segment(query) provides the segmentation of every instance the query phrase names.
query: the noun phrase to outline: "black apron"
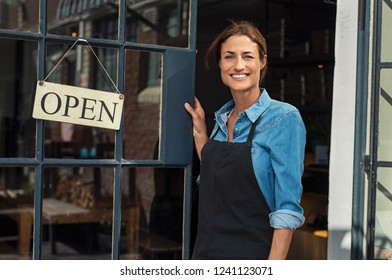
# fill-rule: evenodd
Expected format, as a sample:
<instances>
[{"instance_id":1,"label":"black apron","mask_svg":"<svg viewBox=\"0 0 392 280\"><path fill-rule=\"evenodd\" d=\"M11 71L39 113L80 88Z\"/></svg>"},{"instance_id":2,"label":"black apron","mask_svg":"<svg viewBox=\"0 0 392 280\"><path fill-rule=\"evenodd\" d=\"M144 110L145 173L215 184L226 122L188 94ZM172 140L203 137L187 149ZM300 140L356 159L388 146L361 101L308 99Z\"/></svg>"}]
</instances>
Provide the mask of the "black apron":
<instances>
[{"instance_id":1,"label":"black apron","mask_svg":"<svg viewBox=\"0 0 392 280\"><path fill-rule=\"evenodd\" d=\"M222 142L214 140L216 133L208 141L202 149L202 158L200 174L198 232L193 252L192 259L267 259L269 254L272 240L273 230L269 223L269 216L270 210L257 182L253 169L251 151L253 135L258 122L257 119L252 126L246 142L241 143L227 142Z\"/></svg>"}]
</instances>

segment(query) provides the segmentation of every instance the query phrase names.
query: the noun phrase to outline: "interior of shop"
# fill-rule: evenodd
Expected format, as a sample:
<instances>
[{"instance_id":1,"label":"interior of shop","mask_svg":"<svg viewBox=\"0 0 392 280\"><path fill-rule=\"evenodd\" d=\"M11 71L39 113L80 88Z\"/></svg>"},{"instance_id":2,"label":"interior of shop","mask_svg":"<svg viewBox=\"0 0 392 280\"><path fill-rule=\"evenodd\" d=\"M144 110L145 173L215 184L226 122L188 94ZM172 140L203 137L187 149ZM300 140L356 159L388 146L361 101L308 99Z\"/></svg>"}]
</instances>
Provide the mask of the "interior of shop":
<instances>
[{"instance_id":1,"label":"interior of shop","mask_svg":"<svg viewBox=\"0 0 392 280\"><path fill-rule=\"evenodd\" d=\"M253 0L236 1L232 0L225 1L199 0L198 14L196 95L205 108L208 128L212 129L214 113L219 107L231 98L230 92L221 82L218 68L213 66L209 71L204 68L203 60L206 49L214 37L218 33L232 20L250 20L258 26L267 40L268 66L267 75L262 84L272 98L287 102L297 107L300 111L307 130L307 141L303 181L304 193L302 201L306 219L305 224L295 232L289 255L290 259L327 259L328 168L328 164L332 95L334 56L334 36L336 13L336 1L278 0L267 0L263 1Z\"/></svg>"}]
</instances>

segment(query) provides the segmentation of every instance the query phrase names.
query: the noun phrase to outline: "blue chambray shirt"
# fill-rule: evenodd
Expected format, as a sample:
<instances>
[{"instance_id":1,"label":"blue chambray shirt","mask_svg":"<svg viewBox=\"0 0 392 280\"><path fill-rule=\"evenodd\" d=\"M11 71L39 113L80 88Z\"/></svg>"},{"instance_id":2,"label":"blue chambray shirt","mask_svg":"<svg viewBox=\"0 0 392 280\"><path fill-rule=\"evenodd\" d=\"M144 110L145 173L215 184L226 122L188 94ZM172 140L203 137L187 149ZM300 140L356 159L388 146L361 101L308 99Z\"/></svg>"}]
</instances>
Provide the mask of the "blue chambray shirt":
<instances>
[{"instance_id":1,"label":"blue chambray shirt","mask_svg":"<svg viewBox=\"0 0 392 280\"><path fill-rule=\"evenodd\" d=\"M289 228L293 230L301 226L304 222L303 210L300 204L302 189L301 179L303 171L303 163L306 138L306 130L299 111L290 104L271 99L266 90L261 88L262 93L257 103L241 113L233 129L233 142L246 142L251 126L261 114L252 142L252 160L255 176L262 192L271 211L270 216L270 225L274 228ZM219 129L214 139L218 141L228 141L228 134L226 124L229 113L234 108L234 101L231 100L220 108L215 114L216 123L211 135L214 135L215 131Z\"/></svg>"}]
</instances>

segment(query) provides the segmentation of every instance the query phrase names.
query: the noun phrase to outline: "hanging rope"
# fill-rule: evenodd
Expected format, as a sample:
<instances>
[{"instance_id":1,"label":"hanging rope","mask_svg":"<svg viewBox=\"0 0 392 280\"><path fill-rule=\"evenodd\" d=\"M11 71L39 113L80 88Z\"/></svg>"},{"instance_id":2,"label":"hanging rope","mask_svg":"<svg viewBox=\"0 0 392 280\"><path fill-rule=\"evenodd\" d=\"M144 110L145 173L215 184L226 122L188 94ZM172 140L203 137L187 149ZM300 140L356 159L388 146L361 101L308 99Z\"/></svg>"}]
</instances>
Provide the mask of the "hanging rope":
<instances>
[{"instance_id":1,"label":"hanging rope","mask_svg":"<svg viewBox=\"0 0 392 280\"><path fill-rule=\"evenodd\" d=\"M69 53L74 47L77 43L82 42L86 43L93 54L102 68L104 72L107 76L114 87L116 89L117 93L121 93L120 92L114 82L111 78L109 74L102 63L93 49L89 43L86 39L82 39L78 38L74 43L61 57L48 74L44 79L45 80L41 81L42 83L46 81L46 80L54 71L57 67L62 61Z\"/></svg>"}]
</instances>

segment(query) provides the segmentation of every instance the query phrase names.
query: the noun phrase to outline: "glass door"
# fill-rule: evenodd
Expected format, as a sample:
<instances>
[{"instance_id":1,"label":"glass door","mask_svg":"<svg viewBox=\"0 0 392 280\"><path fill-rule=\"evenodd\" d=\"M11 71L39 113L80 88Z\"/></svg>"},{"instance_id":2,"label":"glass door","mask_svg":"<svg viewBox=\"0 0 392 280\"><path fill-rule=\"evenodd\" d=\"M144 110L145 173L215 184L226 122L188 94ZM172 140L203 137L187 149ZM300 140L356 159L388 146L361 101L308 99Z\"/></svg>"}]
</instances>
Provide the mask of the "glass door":
<instances>
[{"instance_id":1,"label":"glass door","mask_svg":"<svg viewBox=\"0 0 392 280\"><path fill-rule=\"evenodd\" d=\"M392 128L391 124L392 114L392 31L392 1L388 0L374 0L374 8L373 45L371 109L370 122L370 143L369 166L368 220L367 237L367 259L392 259Z\"/></svg>"},{"instance_id":2,"label":"glass door","mask_svg":"<svg viewBox=\"0 0 392 280\"><path fill-rule=\"evenodd\" d=\"M0 80L0 259L189 259L190 243L191 175L193 150L192 121L182 104L193 101L196 51L196 0L102 0L98 1L72 0L33 0L29 1L7 0L0 3ZM124 95L124 105L120 128L116 130L31 118L37 81L45 79L49 82ZM85 99L85 111L92 118L93 102ZM69 107L76 107L77 103L73 102Z\"/></svg>"}]
</instances>

